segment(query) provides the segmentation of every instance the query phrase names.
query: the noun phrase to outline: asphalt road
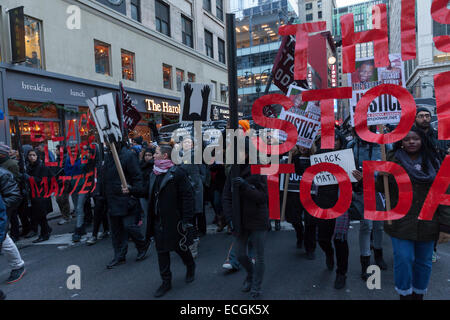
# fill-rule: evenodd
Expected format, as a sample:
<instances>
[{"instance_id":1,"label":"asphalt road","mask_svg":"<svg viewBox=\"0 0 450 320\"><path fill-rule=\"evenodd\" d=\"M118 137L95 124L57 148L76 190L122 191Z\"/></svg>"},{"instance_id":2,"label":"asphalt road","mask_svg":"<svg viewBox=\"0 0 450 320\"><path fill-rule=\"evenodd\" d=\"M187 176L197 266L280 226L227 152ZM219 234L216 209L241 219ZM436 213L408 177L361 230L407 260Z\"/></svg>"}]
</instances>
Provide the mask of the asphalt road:
<instances>
[{"instance_id":1,"label":"asphalt road","mask_svg":"<svg viewBox=\"0 0 450 320\"><path fill-rule=\"evenodd\" d=\"M57 226L55 220L51 222L54 232L49 244L33 245L28 242L20 242L21 253L26 263L27 274L17 284L5 285L9 272L5 257L0 255L0 288L8 295L8 299L90 300L95 299L139 300L153 299L153 293L161 283L156 255L152 244L146 261L135 262L136 250L131 242L128 250L127 263L109 271L105 267L113 256L111 239L100 240L95 246L88 246L84 243L73 245L69 238L73 225ZM346 300L399 299L394 288L392 265L393 259L389 236L384 236L385 259L390 269L381 273L381 289L369 290L365 282L360 279L358 232L359 224L353 224L349 232L350 253L346 287L340 291L333 288L335 273L326 269L325 256L320 248L316 248L316 260L312 261L306 259L304 250L295 248L295 233L287 224L283 224L283 230L269 232L266 244L266 271L263 284L263 299L304 300ZM221 268L233 237L224 232L215 234L214 227L210 225L208 234L200 239L199 256L196 260L197 266L196 280L190 284L184 283L185 269L180 258L172 253L173 289L162 299L173 300L242 300L251 298L248 294L240 292L240 287L245 275L244 271L228 274ZM438 261L434 263L427 299L450 299L450 243L438 247ZM81 289L69 290L66 285L69 276L66 272L70 265L79 266L81 271Z\"/></svg>"}]
</instances>

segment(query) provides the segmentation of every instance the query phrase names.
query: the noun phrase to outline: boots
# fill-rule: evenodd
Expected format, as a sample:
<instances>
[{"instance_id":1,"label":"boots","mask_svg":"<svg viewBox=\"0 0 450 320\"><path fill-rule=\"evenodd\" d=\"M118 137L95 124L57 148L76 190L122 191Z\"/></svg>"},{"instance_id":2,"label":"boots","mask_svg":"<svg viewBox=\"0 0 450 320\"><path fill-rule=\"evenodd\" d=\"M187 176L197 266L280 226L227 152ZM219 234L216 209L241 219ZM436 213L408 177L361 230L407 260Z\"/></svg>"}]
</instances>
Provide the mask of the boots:
<instances>
[{"instance_id":1,"label":"boots","mask_svg":"<svg viewBox=\"0 0 450 320\"><path fill-rule=\"evenodd\" d=\"M387 265L383 259L383 250L381 249L374 249L375 263L379 266L381 270L387 270Z\"/></svg>"},{"instance_id":2,"label":"boots","mask_svg":"<svg viewBox=\"0 0 450 320\"><path fill-rule=\"evenodd\" d=\"M75 242L80 242L82 235L82 228L76 228L74 234L72 236L72 241Z\"/></svg>"},{"instance_id":3,"label":"boots","mask_svg":"<svg viewBox=\"0 0 450 320\"><path fill-rule=\"evenodd\" d=\"M361 278L366 282L370 275L367 272L367 268L369 267L370 263L370 256L360 256L361 268Z\"/></svg>"},{"instance_id":4,"label":"boots","mask_svg":"<svg viewBox=\"0 0 450 320\"><path fill-rule=\"evenodd\" d=\"M412 296L412 300L423 300L423 294L418 294L414 292L413 292Z\"/></svg>"}]
</instances>

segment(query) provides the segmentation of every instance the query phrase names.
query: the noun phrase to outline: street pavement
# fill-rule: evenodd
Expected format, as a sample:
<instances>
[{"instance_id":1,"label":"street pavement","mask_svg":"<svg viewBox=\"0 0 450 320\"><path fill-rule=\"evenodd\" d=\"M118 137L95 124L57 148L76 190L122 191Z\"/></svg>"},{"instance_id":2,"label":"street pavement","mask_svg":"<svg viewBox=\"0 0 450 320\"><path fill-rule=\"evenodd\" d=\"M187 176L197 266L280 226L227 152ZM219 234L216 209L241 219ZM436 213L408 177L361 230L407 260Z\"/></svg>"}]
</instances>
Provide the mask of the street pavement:
<instances>
[{"instance_id":1,"label":"street pavement","mask_svg":"<svg viewBox=\"0 0 450 320\"><path fill-rule=\"evenodd\" d=\"M4 256L0 256L0 289L4 291L11 300L21 299L78 300L104 299L121 300L141 300L154 299L153 293L161 284L154 244L150 247L147 259L141 262L135 262L136 250L132 242L129 243L127 263L108 271L105 266L114 257L110 238L102 240L93 246L87 246L85 236L80 244L72 244L70 232L74 229L74 221L67 225L61 226L56 225L56 220L52 220L51 225L54 231L51 238L48 242L36 245L27 240L19 242L20 251L25 262L27 273L18 283L9 285L5 283L10 271ZM399 299L394 289L392 249L389 236L385 235L384 240L385 260L389 266L389 270L381 272L381 289L369 290L365 282L360 279L359 245L358 240L359 223L352 223L349 233L350 256L346 287L341 290L334 289L335 272L326 270L325 256L318 245L316 249L316 260L306 260L304 249L296 249L295 233L289 224L282 222L282 231L272 231L268 233L266 244L266 266L263 287L263 299L281 300L384 300ZM249 294L240 292L240 287L245 277L243 270L229 274L221 267L233 238L224 232L216 233L214 225L208 225L208 235L201 238L197 263L196 281L189 284L184 283L185 269L180 259L175 253L171 254L173 279L172 289L163 299L174 300L245 300L250 298ZM450 243L438 246L438 261L434 263L427 299L448 300L450 296ZM81 289L68 290L66 283L68 278L67 268L72 265L79 266L81 271ZM208 209L208 220L212 220L212 214Z\"/></svg>"}]
</instances>

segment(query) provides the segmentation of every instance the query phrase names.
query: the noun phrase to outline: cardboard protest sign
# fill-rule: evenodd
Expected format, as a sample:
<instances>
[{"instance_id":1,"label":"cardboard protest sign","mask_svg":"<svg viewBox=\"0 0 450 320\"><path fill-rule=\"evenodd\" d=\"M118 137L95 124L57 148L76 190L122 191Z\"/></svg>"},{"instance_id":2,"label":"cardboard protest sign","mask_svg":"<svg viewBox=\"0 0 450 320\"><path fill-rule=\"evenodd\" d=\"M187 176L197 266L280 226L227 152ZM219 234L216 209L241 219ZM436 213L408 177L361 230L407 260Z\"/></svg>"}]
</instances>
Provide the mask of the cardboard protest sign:
<instances>
[{"instance_id":1,"label":"cardboard protest sign","mask_svg":"<svg viewBox=\"0 0 450 320\"><path fill-rule=\"evenodd\" d=\"M212 91L216 89L209 84L193 83L182 83L182 89L180 117L180 121L208 121L211 113L211 105Z\"/></svg>"},{"instance_id":2,"label":"cardboard protest sign","mask_svg":"<svg viewBox=\"0 0 450 320\"><path fill-rule=\"evenodd\" d=\"M117 142L122 140L122 131L121 133L119 122L116 111L113 94L109 93L101 96L92 98L87 100L87 103L92 114L98 131L101 142L103 143L105 140L111 143L115 141Z\"/></svg>"},{"instance_id":3,"label":"cardboard protest sign","mask_svg":"<svg viewBox=\"0 0 450 320\"><path fill-rule=\"evenodd\" d=\"M393 54L389 56L390 64L388 67L375 68L374 58L369 58L359 59L356 63L357 67L356 71L348 75L348 80L352 85L353 92L350 101L351 122L352 126L355 126L354 118L355 114L355 109L358 102L367 91L381 84L392 84L400 86L405 86L405 79L404 66L402 62L400 54ZM401 114L401 107L398 99L390 95L382 95L376 99L370 104L367 116L368 126L382 124L396 124L400 122Z\"/></svg>"},{"instance_id":4,"label":"cardboard protest sign","mask_svg":"<svg viewBox=\"0 0 450 320\"><path fill-rule=\"evenodd\" d=\"M280 119L288 121L292 123L296 126L298 134L297 142L296 144L310 149L320 128L320 121L315 120L305 116L290 111L282 110L280 115ZM280 141L286 141L286 135L283 131L279 131L279 137Z\"/></svg>"},{"instance_id":5,"label":"cardboard protest sign","mask_svg":"<svg viewBox=\"0 0 450 320\"><path fill-rule=\"evenodd\" d=\"M123 118L124 126L128 131L132 131L142 119L142 117L136 108L133 104L131 98L127 92L125 90L122 83L120 83L120 87L122 95L122 100Z\"/></svg>"},{"instance_id":6,"label":"cardboard protest sign","mask_svg":"<svg viewBox=\"0 0 450 320\"><path fill-rule=\"evenodd\" d=\"M356 170L354 157L352 149L346 149L344 150L339 150L331 152L320 154L313 155L310 157L311 161L311 165L314 165L322 163L332 163L337 165L344 169L350 178L350 182L358 182L353 176L352 171ZM319 186L323 186L327 185L338 184L337 179L331 174L327 172L321 172L314 177L314 183Z\"/></svg>"},{"instance_id":7,"label":"cardboard protest sign","mask_svg":"<svg viewBox=\"0 0 450 320\"><path fill-rule=\"evenodd\" d=\"M298 175L295 173L291 173L290 175L289 173L288 192L299 192L299 186L302 176ZM280 178L280 191L284 191L284 187L285 181L284 182L285 175L281 175Z\"/></svg>"}]
</instances>

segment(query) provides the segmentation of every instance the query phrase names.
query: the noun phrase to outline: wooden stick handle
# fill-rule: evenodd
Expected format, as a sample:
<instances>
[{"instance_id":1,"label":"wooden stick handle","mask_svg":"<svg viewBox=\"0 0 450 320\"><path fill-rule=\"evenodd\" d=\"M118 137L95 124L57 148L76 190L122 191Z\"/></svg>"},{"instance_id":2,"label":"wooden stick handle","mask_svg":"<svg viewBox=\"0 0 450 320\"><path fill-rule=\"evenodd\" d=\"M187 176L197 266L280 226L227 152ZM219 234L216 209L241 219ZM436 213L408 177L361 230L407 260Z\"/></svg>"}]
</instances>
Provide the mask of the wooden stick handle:
<instances>
[{"instance_id":1,"label":"wooden stick handle","mask_svg":"<svg viewBox=\"0 0 450 320\"><path fill-rule=\"evenodd\" d=\"M125 176L123 172L123 171L116 147L114 143L109 143L110 147L113 157L116 167L118 171L121 182L123 188L127 188L128 184L127 184Z\"/></svg>"},{"instance_id":2,"label":"wooden stick handle","mask_svg":"<svg viewBox=\"0 0 450 320\"><path fill-rule=\"evenodd\" d=\"M389 188L388 177L384 174L383 179L385 193L386 207L386 211L390 211L391 209L391 202ZM384 160L385 162L387 158L386 155L386 147L384 144L380 145L381 149L381 154L383 162ZM383 133L384 129L384 125L378 125L378 129L380 133ZM391 225L393 221L389 220L388 219L388 224Z\"/></svg>"},{"instance_id":3,"label":"wooden stick handle","mask_svg":"<svg viewBox=\"0 0 450 320\"><path fill-rule=\"evenodd\" d=\"M287 201L287 196L289 181L289 174L285 174L284 177L284 183L283 198L281 214L281 221L285 221L285 212ZM290 164L292 160L292 149L289 153L288 160L288 164Z\"/></svg>"}]
</instances>

